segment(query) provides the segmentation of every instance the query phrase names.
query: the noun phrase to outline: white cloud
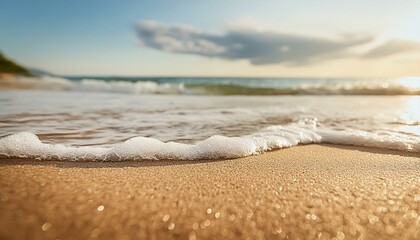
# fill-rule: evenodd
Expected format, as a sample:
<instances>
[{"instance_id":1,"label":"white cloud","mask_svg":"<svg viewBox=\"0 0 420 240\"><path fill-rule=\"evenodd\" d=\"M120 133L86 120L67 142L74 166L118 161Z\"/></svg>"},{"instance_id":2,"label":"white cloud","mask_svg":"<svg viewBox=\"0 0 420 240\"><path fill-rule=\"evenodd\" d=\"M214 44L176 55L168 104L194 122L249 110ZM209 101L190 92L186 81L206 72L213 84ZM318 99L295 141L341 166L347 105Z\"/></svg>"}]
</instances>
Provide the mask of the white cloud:
<instances>
[{"instance_id":1,"label":"white cloud","mask_svg":"<svg viewBox=\"0 0 420 240\"><path fill-rule=\"evenodd\" d=\"M383 45L362 53L352 53L351 49L373 43L375 38L364 35L339 35L335 38L331 38L316 36L305 36L297 34L285 33L241 27L236 29L231 27L221 34L207 33L187 25L168 25L152 21L140 22L136 27L137 35L144 46L163 51L182 54L188 54L219 58L230 60L247 60L254 65L282 64L293 65L304 65L316 62L321 62L338 58L365 58L384 57L411 50L420 45L416 43L404 41L391 41Z\"/></svg>"},{"instance_id":2,"label":"white cloud","mask_svg":"<svg viewBox=\"0 0 420 240\"><path fill-rule=\"evenodd\" d=\"M380 45L364 54L363 57L368 58L380 58L392 56L398 54L403 53L414 50L419 50L420 48L420 43L404 40L393 40L389 41L384 43L385 44Z\"/></svg>"}]
</instances>

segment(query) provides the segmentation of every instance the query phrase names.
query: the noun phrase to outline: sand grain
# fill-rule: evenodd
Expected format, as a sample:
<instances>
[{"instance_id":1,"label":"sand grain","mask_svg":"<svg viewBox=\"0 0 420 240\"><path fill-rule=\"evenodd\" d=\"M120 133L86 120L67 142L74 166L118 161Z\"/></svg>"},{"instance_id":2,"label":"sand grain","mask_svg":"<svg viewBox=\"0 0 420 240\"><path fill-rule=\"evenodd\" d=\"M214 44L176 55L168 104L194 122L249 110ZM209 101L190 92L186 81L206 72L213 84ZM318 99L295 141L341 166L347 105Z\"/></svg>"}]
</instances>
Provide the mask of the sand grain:
<instances>
[{"instance_id":1,"label":"sand grain","mask_svg":"<svg viewBox=\"0 0 420 240\"><path fill-rule=\"evenodd\" d=\"M358 239L418 239L420 226L420 160L417 155L360 148L335 147L326 145L307 145L273 152L254 157L232 160L192 162L124 162L104 163L44 162L0 159L0 239L93 239L97 238L128 239L271 239L283 238L296 239Z\"/></svg>"}]
</instances>

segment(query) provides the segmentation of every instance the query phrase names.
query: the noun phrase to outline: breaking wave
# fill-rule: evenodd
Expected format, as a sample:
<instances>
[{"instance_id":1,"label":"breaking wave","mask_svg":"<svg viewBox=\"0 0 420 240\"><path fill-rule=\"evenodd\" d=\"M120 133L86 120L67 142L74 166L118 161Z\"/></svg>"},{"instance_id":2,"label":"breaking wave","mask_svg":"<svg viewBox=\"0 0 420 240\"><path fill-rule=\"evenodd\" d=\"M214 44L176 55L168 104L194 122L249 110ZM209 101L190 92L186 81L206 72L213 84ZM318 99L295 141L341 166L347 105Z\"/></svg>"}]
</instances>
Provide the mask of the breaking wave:
<instances>
[{"instance_id":1,"label":"breaking wave","mask_svg":"<svg viewBox=\"0 0 420 240\"><path fill-rule=\"evenodd\" d=\"M45 160L90 161L114 161L137 160L190 160L223 159L237 158L260 154L268 151L296 146L300 144L325 143L383 148L414 152L420 152L420 142L418 138L413 139L399 138L398 136L374 134L362 131L343 131L308 129L296 126L270 126L255 134L241 137L214 136L194 144L188 144L173 142L163 142L153 138L135 137L110 147L101 147L87 146L79 147L42 143L36 135L28 132L24 132L0 138L0 158L15 158Z\"/></svg>"},{"instance_id":2,"label":"breaking wave","mask_svg":"<svg viewBox=\"0 0 420 240\"><path fill-rule=\"evenodd\" d=\"M138 80L124 79L89 79L83 78L71 80L57 77L46 76L39 79L22 77L15 79L4 80L0 81L0 89L32 89L73 91L102 92L137 94L165 94L188 95L420 95L420 78L414 78L410 79L411 82L395 80L372 81L368 80L360 81L354 80L314 81L301 79L290 81L283 79L229 79L225 80L208 78L206 79L199 78L173 79L144 79ZM294 81L298 83L289 84ZM286 84L281 83L284 80Z\"/></svg>"}]
</instances>

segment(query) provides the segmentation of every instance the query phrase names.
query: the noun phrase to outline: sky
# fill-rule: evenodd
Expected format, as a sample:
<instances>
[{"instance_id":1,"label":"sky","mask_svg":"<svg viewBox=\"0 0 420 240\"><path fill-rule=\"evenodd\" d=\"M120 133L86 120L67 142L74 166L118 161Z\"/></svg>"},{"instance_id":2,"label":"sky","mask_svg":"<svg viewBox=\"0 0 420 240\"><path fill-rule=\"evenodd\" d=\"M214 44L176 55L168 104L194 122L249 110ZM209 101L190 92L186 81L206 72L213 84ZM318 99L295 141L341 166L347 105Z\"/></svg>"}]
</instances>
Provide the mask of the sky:
<instances>
[{"instance_id":1,"label":"sky","mask_svg":"<svg viewBox=\"0 0 420 240\"><path fill-rule=\"evenodd\" d=\"M115 1L107 0L76 0L68 1L46 0L41 1L23 0L0 0L0 51L20 64L62 75L165 76L210 76L287 77L387 77L420 76L420 0L360 0L346 1L342 0L294 1L268 0L216 0L212 1L194 0Z\"/></svg>"}]
</instances>

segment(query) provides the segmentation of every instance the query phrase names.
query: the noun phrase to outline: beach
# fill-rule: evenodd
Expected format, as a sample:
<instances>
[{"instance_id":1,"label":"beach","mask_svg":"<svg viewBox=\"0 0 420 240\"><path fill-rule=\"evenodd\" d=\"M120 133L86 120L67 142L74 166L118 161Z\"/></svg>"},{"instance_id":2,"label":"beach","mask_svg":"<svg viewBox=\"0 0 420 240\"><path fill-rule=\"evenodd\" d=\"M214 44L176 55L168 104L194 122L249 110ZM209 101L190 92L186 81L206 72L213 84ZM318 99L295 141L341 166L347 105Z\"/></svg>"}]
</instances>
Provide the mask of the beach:
<instances>
[{"instance_id":1,"label":"beach","mask_svg":"<svg viewBox=\"0 0 420 240\"><path fill-rule=\"evenodd\" d=\"M420 159L418 153L413 153L373 148L323 145L304 145L239 159L206 161L150 161L94 162L46 161L14 159L0 159L0 239L216 239L404 239L418 239L420 226Z\"/></svg>"},{"instance_id":2,"label":"beach","mask_svg":"<svg viewBox=\"0 0 420 240\"><path fill-rule=\"evenodd\" d=\"M183 2L167 1L100 1L23 1L2 1L0 11L0 240L146 239L150 240L247 239L420 240L420 30L420 1L372 1L360 3L356 1L243 1Z\"/></svg>"}]
</instances>

